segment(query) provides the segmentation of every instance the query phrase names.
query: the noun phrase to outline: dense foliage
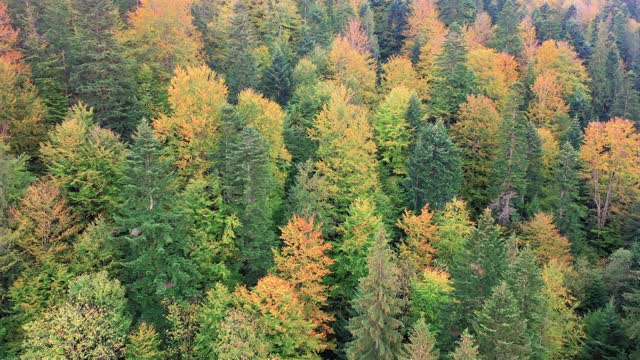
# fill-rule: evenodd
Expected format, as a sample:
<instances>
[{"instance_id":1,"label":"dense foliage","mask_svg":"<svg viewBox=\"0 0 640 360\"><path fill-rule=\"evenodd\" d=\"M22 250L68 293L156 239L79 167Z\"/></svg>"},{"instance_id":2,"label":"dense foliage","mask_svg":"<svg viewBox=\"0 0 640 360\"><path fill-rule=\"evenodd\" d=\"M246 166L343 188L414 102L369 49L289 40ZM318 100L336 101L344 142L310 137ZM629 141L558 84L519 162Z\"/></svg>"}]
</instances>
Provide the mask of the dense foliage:
<instances>
[{"instance_id":1,"label":"dense foliage","mask_svg":"<svg viewBox=\"0 0 640 360\"><path fill-rule=\"evenodd\" d=\"M268 0L0 0L0 359L304 359L413 360L436 359L640 359L640 2L624 0Z\"/></svg>"}]
</instances>

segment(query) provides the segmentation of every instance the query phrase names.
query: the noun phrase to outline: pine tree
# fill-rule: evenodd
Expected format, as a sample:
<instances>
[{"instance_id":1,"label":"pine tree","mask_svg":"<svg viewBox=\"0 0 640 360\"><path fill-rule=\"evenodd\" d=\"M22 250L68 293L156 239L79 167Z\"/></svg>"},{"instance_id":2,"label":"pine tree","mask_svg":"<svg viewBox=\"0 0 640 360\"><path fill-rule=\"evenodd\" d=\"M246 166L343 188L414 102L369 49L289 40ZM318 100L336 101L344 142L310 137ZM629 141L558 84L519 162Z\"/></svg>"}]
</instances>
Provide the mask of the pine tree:
<instances>
[{"instance_id":1,"label":"pine tree","mask_svg":"<svg viewBox=\"0 0 640 360\"><path fill-rule=\"evenodd\" d=\"M587 314L584 318L586 336L582 350L578 357L582 359L607 358L614 358L620 354L624 353L628 345L628 341L625 336L620 317L616 312L613 304L609 303L604 307L596 310Z\"/></svg>"},{"instance_id":2,"label":"pine tree","mask_svg":"<svg viewBox=\"0 0 640 360\"><path fill-rule=\"evenodd\" d=\"M554 192L558 194L553 206L556 223L561 231L574 241L581 239L583 235L583 227L581 219L583 219L587 211L581 200L579 164L579 154L569 142L566 142L561 146L558 158L558 164L555 173L554 180L558 185L558 189Z\"/></svg>"},{"instance_id":3,"label":"pine tree","mask_svg":"<svg viewBox=\"0 0 640 360\"><path fill-rule=\"evenodd\" d=\"M448 136L447 130L441 121L434 124L425 124L417 130L415 143L407 165L407 176L405 182L405 187L408 194L408 203L410 208L417 211L428 203L432 207L438 209L458 194L462 181L461 161L458 149Z\"/></svg>"},{"instance_id":4,"label":"pine tree","mask_svg":"<svg viewBox=\"0 0 640 360\"><path fill-rule=\"evenodd\" d=\"M442 50L437 56L433 73L434 80L429 89L430 96L428 113L430 117L441 120L448 124L454 123L460 105L465 101L467 97L475 88L475 78L466 65L467 59L467 52L463 34L459 27L455 26L447 33Z\"/></svg>"},{"instance_id":5,"label":"pine tree","mask_svg":"<svg viewBox=\"0 0 640 360\"><path fill-rule=\"evenodd\" d=\"M136 315L140 320L152 323L158 328L164 328L163 315L165 311L162 304L163 300L168 299L184 300L195 294L194 281L197 277L195 266L189 256L191 241L187 234L184 220L173 207L176 196L170 186L175 178L170 164L166 159L160 143L153 134L149 125L144 122L138 126L127 162L123 192L125 201L116 222L119 233L119 244L123 257L121 279L128 291L128 298Z\"/></svg>"},{"instance_id":6,"label":"pine tree","mask_svg":"<svg viewBox=\"0 0 640 360\"><path fill-rule=\"evenodd\" d=\"M526 333L527 322L522 316L522 312L514 295L505 282L495 287L481 309L476 312L476 319L474 325L476 331L481 352L486 359L528 359L531 355L531 348Z\"/></svg>"},{"instance_id":7,"label":"pine tree","mask_svg":"<svg viewBox=\"0 0 640 360\"><path fill-rule=\"evenodd\" d=\"M494 200L490 207L495 211L498 224L507 225L518 217L518 211L522 209L527 187L528 149L527 137L528 127L526 120L518 108L517 100L507 109L498 133L499 139L497 146L497 155L491 171L491 196Z\"/></svg>"},{"instance_id":8,"label":"pine tree","mask_svg":"<svg viewBox=\"0 0 640 360\"><path fill-rule=\"evenodd\" d=\"M591 79L592 102L591 106L592 112L592 117L603 121L611 116L612 107L615 100L615 87L614 80L621 77L618 73L620 57L618 48L617 48L614 37L610 30L610 22L602 20L598 24L593 49L593 53L589 62L589 72Z\"/></svg>"},{"instance_id":9,"label":"pine tree","mask_svg":"<svg viewBox=\"0 0 640 360\"><path fill-rule=\"evenodd\" d=\"M233 15L230 20L228 40L229 44L228 55L224 66L231 102L235 101L237 95L243 90L247 88L256 88L258 81L258 74L257 61L253 52L256 42L254 31L251 25L247 6L244 1L236 1L233 10Z\"/></svg>"},{"instance_id":10,"label":"pine tree","mask_svg":"<svg viewBox=\"0 0 640 360\"><path fill-rule=\"evenodd\" d=\"M434 337L424 319L425 318L420 318L413 326L411 333L409 337L409 342L404 344L403 348L404 352L399 358L405 360L435 360L439 358L439 350L435 348L436 342Z\"/></svg>"},{"instance_id":11,"label":"pine tree","mask_svg":"<svg viewBox=\"0 0 640 360\"><path fill-rule=\"evenodd\" d=\"M469 244L469 251L461 262L450 269L456 288L456 297L459 301L458 310L456 315L460 320L462 328L466 327L473 312L481 307L482 300L490 294L492 288L499 284L507 268L507 252L505 243L500 229L496 226L489 210L485 211L478 220L477 228L472 235Z\"/></svg>"},{"instance_id":12,"label":"pine tree","mask_svg":"<svg viewBox=\"0 0 640 360\"><path fill-rule=\"evenodd\" d=\"M123 55L122 49L117 43L114 36L119 20L119 16L111 0L71 0L71 19L74 31L70 51L70 76L69 81L72 94L80 99L90 107L94 108L96 120L99 124L126 136L130 135L134 128L141 110L135 95L135 88L129 66Z\"/></svg>"},{"instance_id":13,"label":"pine tree","mask_svg":"<svg viewBox=\"0 0 640 360\"><path fill-rule=\"evenodd\" d=\"M520 36L519 26L521 18L520 14L519 3L514 0L505 0L499 14L497 15L496 26L493 37L491 40L492 47L499 51L503 51L515 56L519 55L523 48Z\"/></svg>"},{"instance_id":14,"label":"pine tree","mask_svg":"<svg viewBox=\"0 0 640 360\"><path fill-rule=\"evenodd\" d=\"M469 333L468 329L465 329L459 341L457 346L452 355L452 360L476 360L480 358L478 350L478 345L475 345L475 340L474 336Z\"/></svg>"},{"instance_id":15,"label":"pine tree","mask_svg":"<svg viewBox=\"0 0 640 360\"><path fill-rule=\"evenodd\" d=\"M506 282L516 301L521 312L521 317L525 322L526 327L525 332L533 352L537 354L544 351L541 339L541 334L543 330L543 323L546 311L543 290L544 284L540 269L536 263L536 256L530 251L525 249L520 252L515 259L512 260L504 276Z\"/></svg>"},{"instance_id":16,"label":"pine tree","mask_svg":"<svg viewBox=\"0 0 640 360\"><path fill-rule=\"evenodd\" d=\"M222 140L220 145L221 155L222 192L225 203L229 205L231 211L237 214L241 225L236 232L236 241L240 253L237 263L238 269L246 278L250 282L254 282L266 273L267 269L271 266L272 257L271 248L276 247L274 216L281 203L274 166L269 157L269 147L258 130L246 124L245 120L233 108L225 108L222 119L223 127L221 132Z\"/></svg>"},{"instance_id":17,"label":"pine tree","mask_svg":"<svg viewBox=\"0 0 640 360\"><path fill-rule=\"evenodd\" d=\"M287 53L285 48L286 44L280 44L273 49L271 57L271 65L266 69L266 73L263 77L264 81L263 87L265 95L282 106L285 106L291 96L294 85L293 82L293 70Z\"/></svg>"},{"instance_id":18,"label":"pine tree","mask_svg":"<svg viewBox=\"0 0 640 360\"><path fill-rule=\"evenodd\" d=\"M386 236L381 229L376 235L376 240L372 246L368 260L368 273L360 282L360 292L353 302L356 314L349 322L349 328L355 339L347 345L347 358L352 359L366 358L371 359L396 359L400 353L400 349L402 338L400 331L403 325L398 318L402 304L401 300L398 296L399 291L398 284L399 271L393 251L388 247Z\"/></svg>"},{"instance_id":19,"label":"pine tree","mask_svg":"<svg viewBox=\"0 0 640 360\"><path fill-rule=\"evenodd\" d=\"M449 26L455 23L460 25L469 24L475 19L478 10L477 8L476 1L468 0L456 0L452 1L438 0L438 5L440 17L445 24Z\"/></svg>"}]
</instances>

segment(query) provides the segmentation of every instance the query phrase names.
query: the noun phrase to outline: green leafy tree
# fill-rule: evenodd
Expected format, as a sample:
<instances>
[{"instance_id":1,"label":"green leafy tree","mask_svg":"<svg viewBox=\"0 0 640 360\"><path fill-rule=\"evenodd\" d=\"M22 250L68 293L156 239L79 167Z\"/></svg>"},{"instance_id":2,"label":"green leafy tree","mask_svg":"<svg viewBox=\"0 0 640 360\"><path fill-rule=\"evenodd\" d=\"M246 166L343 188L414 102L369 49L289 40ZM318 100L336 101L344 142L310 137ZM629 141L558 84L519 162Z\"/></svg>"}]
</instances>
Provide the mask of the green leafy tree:
<instances>
[{"instance_id":1,"label":"green leafy tree","mask_svg":"<svg viewBox=\"0 0 640 360\"><path fill-rule=\"evenodd\" d=\"M115 358L122 355L130 322L126 314L126 300L124 296L124 289L117 280L110 280L105 272L80 276L70 283L67 299L62 303L51 308L39 318L25 325L26 338L23 347L22 359L63 358L75 357L82 358Z\"/></svg>"},{"instance_id":2,"label":"green leafy tree","mask_svg":"<svg viewBox=\"0 0 640 360\"><path fill-rule=\"evenodd\" d=\"M417 130L415 143L407 165L407 176L404 185L408 194L408 206L415 211L420 210L427 202L432 207L438 209L458 194L462 181L461 161L458 149L448 136L446 127L441 121L434 124L425 124Z\"/></svg>"},{"instance_id":3,"label":"green leafy tree","mask_svg":"<svg viewBox=\"0 0 640 360\"><path fill-rule=\"evenodd\" d=\"M354 300L354 307L356 315L349 320L349 329L355 339L347 345L347 358L352 359L366 358L371 359L396 359L400 353L400 349L402 338L400 331L403 325L399 318L402 302L399 296L399 288L398 283L399 271L393 251L388 247L386 235L381 229L377 234L368 258L368 274L361 279L358 296Z\"/></svg>"},{"instance_id":4,"label":"green leafy tree","mask_svg":"<svg viewBox=\"0 0 640 360\"><path fill-rule=\"evenodd\" d=\"M82 213L84 222L90 222L101 214L113 214L118 203L125 159L127 152L124 144L119 141L119 137L111 131L100 127L94 123L94 111L80 104L71 108L64 122L57 126L49 135L49 140L41 146L41 158L51 174L61 183L66 192L71 204Z\"/></svg>"},{"instance_id":5,"label":"green leafy tree","mask_svg":"<svg viewBox=\"0 0 640 360\"><path fill-rule=\"evenodd\" d=\"M531 348L526 332L527 321L522 316L522 312L514 295L505 282L495 287L481 309L477 311L474 326L481 352L486 359L528 359L531 355Z\"/></svg>"},{"instance_id":6,"label":"green leafy tree","mask_svg":"<svg viewBox=\"0 0 640 360\"><path fill-rule=\"evenodd\" d=\"M142 322L134 331L129 334L126 347L125 356L127 360L160 360L164 358L163 352L160 348L161 342L158 334L152 325Z\"/></svg>"},{"instance_id":7,"label":"green leafy tree","mask_svg":"<svg viewBox=\"0 0 640 360\"><path fill-rule=\"evenodd\" d=\"M149 125L143 121L138 127L133 137L134 141L126 165L123 192L125 201L122 206L120 215L115 218L119 235L117 240L123 257L120 277L128 292L128 296L136 318L153 324L159 328L164 328L163 316L165 311L162 302L166 299L184 300L195 294L194 281L198 275L194 264L188 256L192 242L187 232L185 220L174 207L177 196L170 187L175 178L171 165L165 158L160 142L155 138Z\"/></svg>"}]
</instances>

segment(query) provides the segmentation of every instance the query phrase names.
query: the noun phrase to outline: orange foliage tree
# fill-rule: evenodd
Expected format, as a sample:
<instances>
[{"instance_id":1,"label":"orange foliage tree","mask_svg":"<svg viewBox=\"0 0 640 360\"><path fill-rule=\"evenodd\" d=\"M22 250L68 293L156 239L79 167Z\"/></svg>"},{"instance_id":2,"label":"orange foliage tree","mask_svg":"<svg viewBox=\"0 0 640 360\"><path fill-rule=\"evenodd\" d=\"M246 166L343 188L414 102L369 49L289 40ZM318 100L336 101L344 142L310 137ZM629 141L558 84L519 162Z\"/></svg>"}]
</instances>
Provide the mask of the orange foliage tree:
<instances>
[{"instance_id":1,"label":"orange foliage tree","mask_svg":"<svg viewBox=\"0 0 640 360\"><path fill-rule=\"evenodd\" d=\"M324 277L330 273L328 268L334 261L325 253L333 247L330 243L325 243L320 230L321 224L314 224L314 217L307 219L294 215L287 225L281 229L282 233L281 237L285 246L274 254L274 260L276 268L281 277L291 283L296 290L303 305L304 316L314 324L315 331L321 334L325 348L327 345L326 338L332 331L328 323L334 320L333 316L325 312L322 308L326 307L328 286L324 285Z\"/></svg>"},{"instance_id":2,"label":"orange foliage tree","mask_svg":"<svg viewBox=\"0 0 640 360\"><path fill-rule=\"evenodd\" d=\"M396 224L407 235L400 247L400 255L403 260L407 262L414 275L421 272L431 265L435 252L432 244L438 241L438 227L432 220L434 214L429 210L429 206L427 203L421 210L420 216L413 213L407 209Z\"/></svg>"},{"instance_id":3,"label":"orange foliage tree","mask_svg":"<svg viewBox=\"0 0 640 360\"><path fill-rule=\"evenodd\" d=\"M50 260L64 252L71 245L71 239L80 232L81 228L78 216L68 207L60 186L49 179L43 179L33 184L27 189L23 198L18 207L10 211L15 230L11 236L16 245L35 260L40 263Z\"/></svg>"},{"instance_id":4,"label":"orange foliage tree","mask_svg":"<svg viewBox=\"0 0 640 360\"><path fill-rule=\"evenodd\" d=\"M628 207L638 195L640 187L640 136L630 120L619 118L614 118L607 122L591 122L585 130L584 143L581 149L580 157L585 164L584 177L589 181L593 204L596 212L596 227L602 229L610 218L612 213L620 214L625 212Z\"/></svg>"},{"instance_id":5,"label":"orange foliage tree","mask_svg":"<svg viewBox=\"0 0 640 360\"><path fill-rule=\"evenodd\" d=\"M484 95L495 101L500 108L504 108L512 92L511 86L519 80L518 64L516 60L512 55L505 53L498 53L495 49L480 47L468 52L467 59L467 65L470 71L474 74L478 88Z\"/></svg>"}]
</instances>

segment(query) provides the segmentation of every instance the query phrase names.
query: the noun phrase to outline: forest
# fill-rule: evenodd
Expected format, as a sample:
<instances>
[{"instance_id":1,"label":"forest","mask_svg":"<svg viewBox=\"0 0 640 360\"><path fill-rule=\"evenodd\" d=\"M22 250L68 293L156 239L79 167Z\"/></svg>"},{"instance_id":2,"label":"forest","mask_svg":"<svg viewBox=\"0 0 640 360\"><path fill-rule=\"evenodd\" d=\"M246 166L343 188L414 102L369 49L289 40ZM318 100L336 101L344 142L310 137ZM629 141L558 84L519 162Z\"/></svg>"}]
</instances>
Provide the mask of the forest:
<instances>
[{"instance_id":1,"label":"forest","mask_svg":"<svg viewBox=\"0 0 640 360\"><path fill-rule=\"evenodd\" d=\"M640 359L640 2L636 0L0 0L0 359L165 359L274 360L297 359L403 360Z\"/></svg>"}]
</instances>

